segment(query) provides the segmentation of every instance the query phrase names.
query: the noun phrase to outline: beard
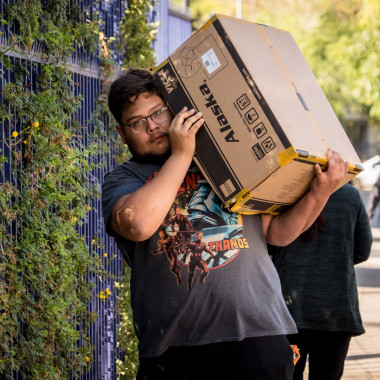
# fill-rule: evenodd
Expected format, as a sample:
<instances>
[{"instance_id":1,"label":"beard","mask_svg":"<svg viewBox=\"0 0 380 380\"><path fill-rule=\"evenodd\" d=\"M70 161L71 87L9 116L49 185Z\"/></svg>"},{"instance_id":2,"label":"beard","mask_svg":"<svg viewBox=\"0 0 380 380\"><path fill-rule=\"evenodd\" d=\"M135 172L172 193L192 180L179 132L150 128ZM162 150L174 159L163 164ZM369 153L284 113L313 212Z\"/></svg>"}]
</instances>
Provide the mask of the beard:
<instances>
[{"instance_id":1,"label":"beard","mask_svg":"<svg viewBox=\"0 0 380 380\"><path fill-rule=\"evenodd\" d=\"M165 153L158 154L150 153L152 154L149 153L142 155L138 153L137 152L134 148L133 144L127 144L130 151L134 159L135 160L142 163L158 164L162 164L167 160L171 153L170 146Z\"/></svg>"},{"instance_id":2,"label":"beard","mask_svg":"<svg viewBox=\"0 0 380 380\"><path fill-rule=\"evenodd\" d=\"M171 153L170 145L168 148L164 153L153 153L139 154L133 142L129 140L127 135L126 134L123 129L123 136L128 148L132 155L134 159L135 160L142 163L158 164L162 164L167 160ZM169 138L168 134L164 134Z\"/></svg>"},{"instance_id":3,"label":"beard","mask_svg":"<svg viewBox=\"0 0 380 380\"><path fill-rule=\"evenodd\" d=\"M130 151L135 161L137 161L141 163L158 164L162 164L166 162L166 161L170 155L170 148L167 153L161 154L152 154L140 155L136 153L133 149L134 148L129 148Z\"/></svg>"}]
</instances>

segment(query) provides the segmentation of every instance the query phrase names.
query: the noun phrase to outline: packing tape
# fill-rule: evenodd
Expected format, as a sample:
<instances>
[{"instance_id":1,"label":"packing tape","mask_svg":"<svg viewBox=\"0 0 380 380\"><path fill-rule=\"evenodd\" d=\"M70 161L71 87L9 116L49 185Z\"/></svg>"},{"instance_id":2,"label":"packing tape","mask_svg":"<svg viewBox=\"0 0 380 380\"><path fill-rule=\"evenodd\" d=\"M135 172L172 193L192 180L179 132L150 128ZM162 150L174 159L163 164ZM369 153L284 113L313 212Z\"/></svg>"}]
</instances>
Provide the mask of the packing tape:
<instances>
[{"instance_id":1,"label":"packing tape","mask_svg":"<svg viewBox=\"0 0 380 380\"><path fill-rule=\"evenodd\" d=\"M279 163L281 166L282 167L289 163L291 161L295 158L299 156L293 146L288 148L278 153L277 156Z\"/></svg>"},{"instance_id":2,"label":"packing tape","mask_svg":"<svg viewBox=\"0 0 380 380\"><path fill-rule=\"evenodd\" d=\"M225 203L226 206L231 208L232 211L232 209L237 202L241 199L249 198L250 192L246 189L244 188L231 199Z\"/></svg>"},{"instance_id":3,"label":"packing tape","mask_svg":"<svg viewBox=\"0 0 380 380\"><path fill-rule=\"evenodd\" d=\"M168 63L168 59L165 60L158 65L153 67L154 68L149 69L153 72L156 72Z\"/></svg>"},{"instance_id":4,"label":"packing tape","mask_svg":"<svg viewBox=\"0 0 380 380\"><path fill-rule=\"evenodd\" d=\"M211 19L207 21L204 25L200 27L200 30L204 31L202 30L204 30L212 24L214 23L214 21L218 19L218 15L214 15Z\"/></svg>"}]
</instances>

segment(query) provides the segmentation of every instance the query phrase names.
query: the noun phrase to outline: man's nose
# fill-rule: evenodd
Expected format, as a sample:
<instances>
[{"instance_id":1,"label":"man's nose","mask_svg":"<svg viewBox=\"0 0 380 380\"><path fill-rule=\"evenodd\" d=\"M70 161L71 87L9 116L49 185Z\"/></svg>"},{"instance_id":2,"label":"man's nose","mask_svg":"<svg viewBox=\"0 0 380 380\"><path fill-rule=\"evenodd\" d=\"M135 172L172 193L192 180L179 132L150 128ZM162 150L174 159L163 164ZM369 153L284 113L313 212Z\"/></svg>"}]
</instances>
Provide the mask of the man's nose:
<instances>
[{"instance_id":1,"label":"man's nose","mask_svg":"<svg viewBox=\"0 0 380 380\"><path fill-rule=\"evenodd\" d=\"M147 125L147 133L150 133L155 130L158 126L158 124L153 121L151 117L149 117L146 119Z\"/></svg>"}]
</instances>

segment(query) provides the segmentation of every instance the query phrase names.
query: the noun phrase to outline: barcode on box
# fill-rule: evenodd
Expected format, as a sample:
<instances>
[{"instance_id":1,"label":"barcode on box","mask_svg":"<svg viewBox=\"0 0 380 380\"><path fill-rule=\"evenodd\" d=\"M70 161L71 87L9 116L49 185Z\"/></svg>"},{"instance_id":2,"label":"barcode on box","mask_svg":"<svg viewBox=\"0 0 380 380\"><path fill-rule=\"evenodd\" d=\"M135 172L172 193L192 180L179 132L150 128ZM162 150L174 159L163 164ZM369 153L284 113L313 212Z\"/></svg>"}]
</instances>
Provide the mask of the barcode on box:
<instances>
[{"instance_id":1,"label":"barcode on box","mask_svg":"<svg viewBox=\"0 0 380 380\"><path fill-rule=\"evenodd\" d=\"M204 54L203 54L201 58L209 74L210 74L214 71L221 66L221 64L216 55L213 49L212 48L209 50Z\"/></svg>"}]
</instances>

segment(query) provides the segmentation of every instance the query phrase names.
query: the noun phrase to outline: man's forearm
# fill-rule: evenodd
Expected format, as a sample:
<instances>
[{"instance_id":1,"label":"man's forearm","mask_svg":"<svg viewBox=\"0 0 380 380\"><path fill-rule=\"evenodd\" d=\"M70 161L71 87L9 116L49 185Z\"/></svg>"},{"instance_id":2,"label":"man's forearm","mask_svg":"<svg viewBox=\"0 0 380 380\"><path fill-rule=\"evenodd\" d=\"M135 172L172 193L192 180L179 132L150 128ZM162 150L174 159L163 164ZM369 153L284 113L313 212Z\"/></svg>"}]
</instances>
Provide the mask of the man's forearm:
<instances>
[{"instance_id":1,"label":"man's forearm","mask_svg":"<svg viewBox=\"0 0 380 380\"><path fill-rule=\"evenodd\" d=\"M191 158L183 155L171 155L162 167L158 174L150 181L133 193L120 199L115 205L111 217L111 225L114 230L122 236L134 241L142 241L152 236L163 221L169 210L185 177L187 170L191 163Z\"/></svg>"},{"instance_id":2,"label":"man's forearm","mask_svg":"<svg viewBox=\"0 0 380 380\"><path fill-rule=\"evenodd\" d=\"M315 165L314 168L316 175L312 181L309 190L296 204L286 211L278 216L263 216L262 219L263 232L268 243L275 245L282 246L290 244L295 239L313 223L323 209L331 194L338 188L348 169L348 162L344 162L337 152L331 150L327 151L328 165L327 169L324 173L319 165Z\"/></svg>"},{"instance_id":3,"label":"man's forearm","mask_svg":"<svg viewBox=\"0 0 380 380\"><path fill-rule=\"evenodd\" d=\"M284 246L289 244L293 241L303 232L312 225L312 224L322 211L329 197L315 197L310 191L294 205L286 211L278 216L273 217L267 229L266 236L266 241L273 245L280 246Z\"/></svg>"}]
</instances>

